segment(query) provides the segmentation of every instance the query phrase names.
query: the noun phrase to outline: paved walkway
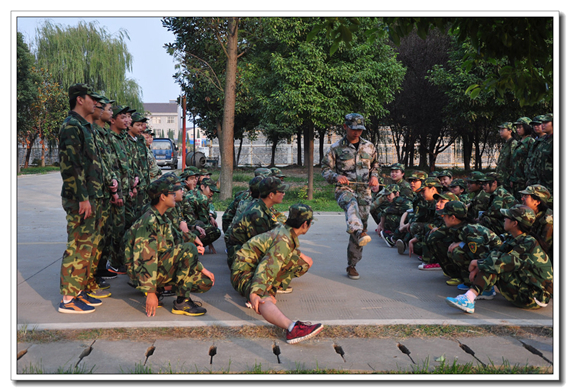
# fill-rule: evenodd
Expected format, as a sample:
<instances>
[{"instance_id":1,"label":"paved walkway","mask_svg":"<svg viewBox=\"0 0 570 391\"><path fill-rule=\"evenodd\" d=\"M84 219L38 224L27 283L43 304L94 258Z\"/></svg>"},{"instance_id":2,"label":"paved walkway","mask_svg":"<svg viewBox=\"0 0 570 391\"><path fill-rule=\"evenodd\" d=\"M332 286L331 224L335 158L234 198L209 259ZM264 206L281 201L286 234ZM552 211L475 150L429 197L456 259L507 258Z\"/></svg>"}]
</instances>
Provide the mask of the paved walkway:
<instances>
[{"instance_id":1,"label":"paved walkway","mask_svg":"<svg viewBox=\"0 0 570 391\"><path fill-rule=\"evenodd\" d=\"M301 237L301 251L313 258L314 265L307 275L293 281L291 294L278 296L278 305L290 318L323 323L327 325L386 325L409 324L525 326L553 326L554 299L547 308L534 311L521 310L512 306L499 294L493 301L477 302L475 314L468 315L445 304L445 297L457 295L460 291L445 284L445 278L441 272L418 270L419 261L414 256L398 255L397 250L388 248L382 239L376 236L364 250L364 257L357 268L362 277L356 281L346 278L346 249L348 237L345 231L344 215L337 213L316 213L316 221L308 234ZM61 179L59 173L18 177L17 242L17 273L15 281L17 285L17 324L19 328L42 329L141 327L170 327L263 325L267 324L262 318L244 306L245 299L235 292L229 282L229 271L226 265L223 240L219 239L215 244L217 254L206 254L200 258L204 265L216 275L216 283L209 293L192 296L202 302L208 311L207 315L197 318L180 316L170 313L171 299L167 298L155 317L149 319L144 312L144 296L126 284L127 277L122 275L110 281L112 295L92 314L77 316L61 314L56 310L61 298L58 289L61 257L66 245L65 215L60 199ZM305 349L332 349L332 342L317 340L287 347L283 340L282 347L292 352ZM520 356L520 343L508 340L507 345L516 347L513 357L525 363L528 356ZM553 345L551 341L537 341L548 349L552 355ZM268 344L256 341L254 345L265 352ZM215 360L216 364L226 365L221 352L225 350L220 348L220 358ZM367 345L370 341L353 339L359 344ZM232 368L236 368L241 360L232 360ZM105 342L99 341L96 346L102 350ZM487 341L491 348L494 344L492 339ZM374 223L371 218L369 223L372 228ZM329 361L316 360L321 364ZM116 352L125 352L119 347Z\"/></svg>"}]
</instances>

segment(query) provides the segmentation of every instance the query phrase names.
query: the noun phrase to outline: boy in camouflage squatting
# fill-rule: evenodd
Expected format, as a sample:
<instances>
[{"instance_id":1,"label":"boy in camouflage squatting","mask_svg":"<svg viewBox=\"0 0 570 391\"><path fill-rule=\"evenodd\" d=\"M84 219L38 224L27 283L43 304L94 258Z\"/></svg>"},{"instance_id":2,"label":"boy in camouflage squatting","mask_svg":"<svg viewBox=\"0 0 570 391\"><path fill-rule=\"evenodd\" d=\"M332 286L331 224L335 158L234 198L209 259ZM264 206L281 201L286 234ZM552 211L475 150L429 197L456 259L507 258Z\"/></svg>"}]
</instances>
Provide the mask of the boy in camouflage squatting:
<instances>
[{"instance_id":1,"label":"boy in camouflage squatting","mask_svg":"<svg viewBox=\"0 0 570 391\"><path fill-rule=\"evenodd\" d=\"M252 308L266 320L270 323L287 330L287 343L294 344L317 335L323 328L323 324L312 324L299 321L293 322L282 313L276 305L275 295L279 287L287 288L293 277L299 277L306 273L312 265L312 259L299 251L299 236L307 233L312 223L313 215L312 209L308 206L303 204L295 204L290 207L288 217L284 225L279 225L272 230L253 237L238 250L232 268L231 283L235 290L248 299L247 306Z\"/></svg>"},{"instance_id":2,"label":"boy in camouflage squatting","mask_svg":"<svg viewBox=\"0 0 570 391\"><path fill-rule=\"evenodd\" d=\"M346 115L343 127L347 135L332 145L322 161L322 175L328 183L336 185L335 192L335 197L339 206L344 210L349 236L349 242L347 250L347 276L352 279L359 279L360 277L355 267L362 257L363 247L372 240L367 233L367 224L372 200L371 193L371 187L379 186L378 174L377 151L372 143L360 137L365 128L363 115L352 113Z\"/></svg>"},{"instance_id":3,"label":"boy in camouflage squatting","mask_svg":"<svg viewBox=\"0 0 570 391\"><path fill-rule=\"evenodd\" d=\"M551 262L548 256L541 248L535 238L527 234L535 219L534 212L529 207L522 205L516 205L509 209L501 209L501 213L505 216L504 227L508 234L506 239L499 249L493 251L485 258L472 260L469 266L470 279L473 283L471 289L464 294L454 298L448 297L445 302L452 307L458 308L468 313L474 313L474 301L482 292L490 290L496 285L503 296L515 306L526 309L535 309L546 307L552 296L553 290L553 271Z\"/></svg>"},{"instance_id":4,"label":"boy in camouflage squatting","mask_svg":"<svg viewBox=\"0 0 570 391\"><path fill-rule=\"evenodd\" d=\"M166 286L172 286L177 298L173 303L172 313L193 316L205 315L206 311L200 304L193 302L190 296L190 292L205 293L214 285L214 274L207 270L198 260L198 250L193 243L176 244L173 234L170 220L165 217L165 212L176 205L175 197L177 188L166 178L161 177L150 184L148 191L151 206L145 212L126 232L124 238L126 266L131 285L140 291L146 294L146 316L155 316L160 294Z\"/></svg>"}]
</instances>

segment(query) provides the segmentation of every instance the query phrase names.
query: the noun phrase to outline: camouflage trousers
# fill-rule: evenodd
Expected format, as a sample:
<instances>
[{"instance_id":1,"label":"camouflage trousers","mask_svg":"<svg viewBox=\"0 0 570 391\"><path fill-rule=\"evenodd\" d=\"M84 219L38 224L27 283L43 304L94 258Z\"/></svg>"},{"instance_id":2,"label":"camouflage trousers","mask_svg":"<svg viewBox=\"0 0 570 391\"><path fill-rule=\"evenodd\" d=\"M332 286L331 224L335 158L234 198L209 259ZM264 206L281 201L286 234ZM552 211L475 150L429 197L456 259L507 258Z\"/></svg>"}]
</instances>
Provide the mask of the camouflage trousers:
<instances>
[{"instance_id":1,"label":"camouflage trousers","mask_svg":"<svg viewBox=\"0 0 570 391\"><path fill-rule=\"evenodd\" d=\"M266 293L268 294L262 297L266 297L269 295L275 296L277 289L286 289L293 278L300 277L308 271L310 267L298 254L293 253L289 258L287 264L283 265L277 275L274 281L270 281L269 287ZM256 269L252 269L244 271L243 270L232 272L231 279L231 283L234 289L244 297L249 299L250 293L251 281L256 272Z\"/></svg>"},{"instance_id":2,"label":"camouflage trousers","mask_svg":"<svg viewBox=\"0 0 570 391\"><path fill-rule=\"evenodd\" d=\"M83 290L91 290L97 288L94 278L90 281L97 267L95 263L96 253L98 247L103 238L102 232L101 203L102 199L94 199L90 200L92 215L86 218L79 214L79 203L75 200L62 198L62 205L66 213L67 227L67 248L63 254L60 275L60 293L63 295L76 296Z\"/></svg>"},{"instance_id":3,"label":"camouflage trousers","mask_svg":"<svg viewBox=\"0 0 570 391\"><path fill-rule=\"evenodd\" d=\"M201 237L197 231L195 232L200 240L205 247L215 242L221 235L220 229L211 224L206 224L199 220L197 220L196 225L204 229L206 233L204 237Z\"/></svg>"},{"instance_id":4,"label":"camouflage trousers","mask_svg":"<svg viewBox=\"0 0 570 391\"><path fill-rule=\"evenodd\" d=\"M469 275L469 270L468 270L470 262L475 259L473 254L469 250L466 243L463 248L459 246L454 249L451 253L448 253L448 257L453 263L455 268L459 273L461 277L455 277L461 279L464 284L470 284Z\"/></svg>"},{"instance_id":5,"label":"camouflage trousers","mask_svg":"<svg viewBox=\"0 0 570 391\"><path fill-rule=\"evenodd\" d=\"M125 206L119 206L111 204L109 233L110 235L109 254L110 262L113 267L118 268L125 264L123 238L125 231Z\"/></svg>"},{"instance_id":6,"label":"camouflage trousers","mask_svg":"<svg viewBox=\"0 0 570 391\"><path fill-rule=\"evenodd\" d=\"M157 288L162 288L166 286L173 286L173 290L177 296L182 297L189 298L191 292L196 293L203 293L209 291L213 285L212 280L200 271L203 267L199 261L197 261L198 255L195 244L190 243L183 244L174 246L158 252L157 257L158 266L155 278ZM139 285L137 281L132 281L136 287ZM145 275L140 277L147 278Z\"/></svg>"},{"instance_id":7,"label":"camouflage trousers","mask_svg":"<svg viewBox=\"0 0 570 391\"><path fill-rule=\"evenodd\" d=\"M448 248L455 240L455 236L451 233L451 229L444 227L437 228L437 230L426 235L422 258L424 263L439 263L444 273L451 278L461 278L461 272L457 265L448 257Z\"/></svg>"},{"instance_id":8,"label":"camouflage trousers","mask_svg":"<svg viewBox=\"0 0 570 391\"><path fill-rule=\"evenodd\" d=\"M345 211L345 216L347 227L347 231L349 234L349 243L347 249L347 259L348 265L355 266L361 260L362 256L363 248L358 245L359 233L367 231L367 227L370 210L371 200L370 190L369 190L362 192L356 192L349 190L339 190L335 192L335 197L339 206Z\"/></svg>"},{"instance_id":9,"label":"camouflage trousers","mask_svg":"<svg viewBox=\"0 0 570 391\"><path fill-rule=\"evenodd\" d=\"M384 229L390 231L394 233L398 232L399 227L401 218L401 215L389 214L388 213L385 217L384 225Z\"/></svg>"},{"instance_id":10,"label":"camouflage trousers","mask_svg":"<svg viewBox=\"0 0 570 391\"><path fill-rule=\"evenodd\" d=\"M111 242L112 238L111 231L110 219L111 213L111 208L110 199L106 198L102 198L102 210L101 214L102 222L102 228L101 232L103 236L103 238L100 244L96 250L95 261L98 266L94 272L101 271L106 269L106 262L110 255L111 251Z\"/></svg>"},{"instance_id":11,"label":"camouflage trousers","mask_svg":"<svg viewBox=\"0 0 570 391\"><path fill-rule=\"evenodd\" d=\"M500 274L486 273L481 271L475 276L472 287L479 294L490 289L495 286L508 301L517 307L527 309L535 309L542 308L535 302L534 297L541 297L542 293L538 292L534 292L535 287L526 283L524 279L520 278L516 271L504 272Z\"/></svg>"}]
</instances>

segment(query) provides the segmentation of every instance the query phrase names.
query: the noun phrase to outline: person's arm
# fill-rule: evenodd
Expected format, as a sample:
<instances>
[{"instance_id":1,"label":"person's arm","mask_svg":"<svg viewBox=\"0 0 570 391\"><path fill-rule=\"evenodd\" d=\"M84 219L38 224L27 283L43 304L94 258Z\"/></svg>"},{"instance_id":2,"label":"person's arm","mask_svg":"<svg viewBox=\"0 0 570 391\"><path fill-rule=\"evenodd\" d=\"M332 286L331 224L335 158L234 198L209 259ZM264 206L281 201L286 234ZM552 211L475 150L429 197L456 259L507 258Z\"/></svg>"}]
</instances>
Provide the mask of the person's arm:
<instances>
[{"instance_id":1,"label":"person's arm","mask_svg":"<svg viewBox=\"0 0 570 391\"><path fill-rule=\"evenodd\" d=\"M343 183L339 181L337 177L340 175L336 171L336 157L333 149L331 146L323 158L321 164L322 170L321 168L321 173L324 179L330 184L334 184L338 182ZM347 177L342 176L341 180L343 181ZM348 179L345 180L348 181Z\"/></svg>"}]
</instances>

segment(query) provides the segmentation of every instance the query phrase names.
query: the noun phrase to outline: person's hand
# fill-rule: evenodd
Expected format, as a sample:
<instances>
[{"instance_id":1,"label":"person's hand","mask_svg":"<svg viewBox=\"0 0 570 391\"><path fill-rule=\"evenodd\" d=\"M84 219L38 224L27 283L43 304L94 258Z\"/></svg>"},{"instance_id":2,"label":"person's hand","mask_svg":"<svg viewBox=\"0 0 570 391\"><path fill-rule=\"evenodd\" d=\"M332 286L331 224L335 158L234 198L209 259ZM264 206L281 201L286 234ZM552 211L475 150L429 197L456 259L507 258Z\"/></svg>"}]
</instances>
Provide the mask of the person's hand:
<instances>
[{"instance_id":1,"label":"person's hand","mask_svg":"<svg viewBox=\"0 0 570 391\"><path fill-rule=\"evenodd\" d=\"M439 229L437 228L439 227L435 227L431 229L429 233L430 234L431 234Z\"/></svg>"},{"instance_id":2,"label":"person's hand","mask_svg":"<svg viewBox=\"0 0 570 391\"><path fill-rule=\"evenodd\" d=\"M478 273L479 271L478 266L477 259L473 260L472 260L469 265L469 269L468 269L470 273L469 275L469 279L472 283L473 282L475 277Z\"/></svg>"},{"instance_id":3,"label":"person's hand","mask_svg":"<svg viewBox=\"0 0 570 391\"><path fill-rule=\"evenodd\" d=\"M379 183L378 178L373 176L373 177L370 178L369 182L369 186L371 187L375 186L379 186Z\"/></svg>"},{"instance_id":4,"label":"person's hand","mask_svg":"<svg viewBox=\"0 0 570 391\"><path fill-rule=\"evenodd\" d=\"M418 240L417 238L413 238L408 242L409 250L409 256L411 259L411 256L414 252L414 243L418 242Z\"/></svg>"},{"instance_id":5,"label":"person's hand","mask_svg":"<svg viewBox=\"0 0 570 391\"><path fill-rule=\"evenodd\" d=\"M300 258L306 262L309 266L310 267L312 267L313 263L313 262L312 258L302 253L300 253Z\"/></svg>"},{"instance_id":6,"label":"person's hand","mask_svg":"<svg viewBox=\"0 0 570 391\"><path fill-rule=\"evenodd\" d=\"M213 286L215 281L215 277L214 274L205 268L203 268L201 272L212 281L212 286Z\"/></svg>"},{"instance_id":7,"label":"person's hand","mask_svg":"<svg viewBox=\"0 0 570 391\"><path fill-rule=\"evenodd\" d=\"M210 216L210 220L211 224L215 226L217 228L218 226L216 221L213 216Z\"/></svg>"},{"instance_id":8,"label":"person's hand","mask_svg":"<svg viewBox=\"0 0 570 391\"><path fill-rule=\"evenodd\" d=\"M259 311L259 305L261 304L265 304L265 300L263 300L256 294L251 292L249 300L252 306L252 307L256 313L261 315Z\"/></svg>"},{"instance_id":9,"label":"person's hand","mask_svg":"<svg viewBox=\"0 0 570 391\"><path fill-rule=\"evenodd\" d=\"M111 204L118 205L119 200L123 201L120 199L117 193L115 193L111 195L111 199L110 200Z\"/></svg>"},{"instance_id":10,"label":"person's hand","mask_svg":"<svg viewBox=\"0 0 570 391\"><path fill-rule=\"evenodd\" d=\"M203 238L206 234L205 230L201 227L196 225L195 228L199 233L199 236Z\"/></svg>"},{"instance_id":11,"label":"person's hand","mask_svg":"<svg viewBox=\"0 0 570 391\"><path fill-rule=\"evenodd\" d=\"M185 232L189 232L189 230L186 222L185 221L181 221L180 224L180 229L181 231L187 233Z\"/></svg>"},{"instance_id":12,"label":"person's hand","mask_svg":"<svg viewBox=\"0 0 570 391\"><path fill-rule=\"evenodd\" d=\"M158 299L155 293L147 293L146 304L146 309L147 317L155 316L157 307L158 307Z\"/></svg>"},{"instance_id":13,"label":"person's hand","mask_svg":"<svg viewBox=\"0 0 570 391\"><path fill-rule=\"evenodd\" d=\"M118 188L118 181L115 179L113 179L110 186L109 187L110 192L113 193L117 192Z\"/></svg>"},{"instance_id":14,"label":"person's hand","mask_svg":"<svg viewBox=\"0 0 570 391\"><path fill-rule=\"evenodd\" d=\"M400 224L399 231L402 232L408 232L409 230L409 223L405 223L407 224Z\"/></svg>"},{"instance_id":15,"label":"person's hand","mask_svg":"<svg viewBox=\"0 0 570 391\"><path fill-rule=\"evenodd\" d=\"M196 245L197 251L200 255L204 255L205 251L205 248L201 245Z\"/></svg>"},{"instance_id":16,"label":"person's hand","mask_svg":"<svg viewBox=\"0 0 570 391\"><path fill-rule=\"evenodd\" d=\"M460 243L458 242L454 242L450 244L448 248L448 252L452 253L454 249L458 247L459 247Z\"/></svg>"},{"instance_id":17,"label":"person's hand","mask_svg":"<svg viewBox=\"0 0 570 391\"><path fill-rule=\"evenodd\" d=\"M342 175L340 175L336 177L337 182L343 185L348 185L349 183L349 181L347 177Z\"/></svg>"},{"instance_id":18,"label":"person's hand","mask_svg":"<svg viewBox=\"0 0 570 391\"><path fill-rule=\"evenodd\" d=\"M136 187L135 186L132 190L133 197L135 197L137 195L138 191Z\"/></svg>"},{"instance_id":19,"label":"person's hand","mask_svg":"<svg viewBox=\"0 0 570 391\"><path fill-rule=\"evenodd\" d=\"M381 223L379 223L375 231L377 232L380 237L382 235L380 234L383 230L383 224Z\"/></svg>"},{"instance_id":20,"label":"person's hand","mask_svg":"<svg viewBox=\"0 0 570 391\"><path fill-rule=\"evenodd\" d=\"M203 248L203 244L199 238L197 238L194 240L194 244L198 247L198 246L202 246Z\"/></svg>"},{"instance_id":21,"label":"person's hand","mask_svg":"<svg viewBox=\"0 0 570 391\"><path fill-rule=\"evenodd\" d=\"M139 177L137 176L135 176L133 187L133 188L137 186L139 183Z\"/></svg>"},{"instance_id":22,"label":"person's hand","mask_svg":"<svg viewBox=\"0 0 570 391\"><path fill-rule=\"evenodd\" d=\"M85 219L89 218L92 214L92 210L91 205L89 200L85 200L87 201L83 201L79 202L79 215L84 214L84 219Z\"/></svg>"}]
</instances>

